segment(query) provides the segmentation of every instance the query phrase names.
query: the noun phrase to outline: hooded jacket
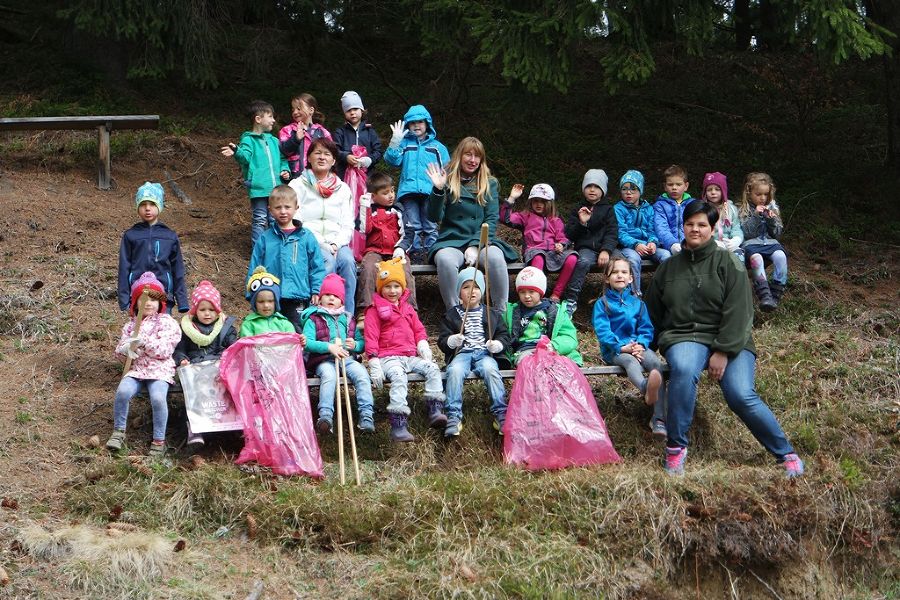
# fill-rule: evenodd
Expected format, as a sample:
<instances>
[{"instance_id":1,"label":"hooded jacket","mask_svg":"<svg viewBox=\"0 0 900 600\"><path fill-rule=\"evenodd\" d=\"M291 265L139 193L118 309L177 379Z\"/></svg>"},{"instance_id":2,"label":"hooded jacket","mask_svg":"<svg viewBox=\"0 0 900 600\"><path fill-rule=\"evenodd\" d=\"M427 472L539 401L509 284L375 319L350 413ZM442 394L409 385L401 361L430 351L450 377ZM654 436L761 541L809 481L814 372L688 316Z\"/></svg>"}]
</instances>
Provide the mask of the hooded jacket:
<instances>
[{"instance_id":1,"label":"hooded jacket","mask_svg":"<svg viewBox=\"0 0 900 600\"><path fill-rule=\"evenodd\" d=\"M654 212L654 229L660 245L665 250L670 250L673 244L680 243L683 237L683 217L684 207L693 199L688 193L684 191L680 204L669 197L667 193L658 196L653 206Z\"/></svg>"},{"instance_id":2,"label":"hooded jacket","mask_svg":"<svg viewBox=\"0 0 900 600\"><path fill-rule=\"evenodd\" d=\"M632 249L639 244L657 243L658 239L654 229L654 208L647 200L640 199L636 205L621 200L615 204L614 209L618 225L618 240L622 247Z\"/></svg>"},{"instance_id":3,"label":"hooded jacket","mask_svg":"<svg viewBox=\"0 0 900 600\"><path fill-rule=\"evenodd\" d=\"M414 105L409 108L403 119L405 129L410 121L424 120L427 126L425 138L421 140L407 129L398 146L390 145L383 156L386 163L401 168L396 198L401 199L408 194L429 194L433 186L425 171L429 164L434 163L443 168L447 168L450 158L447 148L437 139L431 116L423 105Z\"/></svg>"},{"instance_id":4,"label":"hooded jacket","mask_svg":"<svg viewBox=\"0 0 900 600\"><path fill-rule=\"evenodd\" d=\"M365 235L365 247L363 253L373 252L383 255L391 255L395 248L401 245L405 233L402 207L396 204L389 207L373 204L360 211L356 230Z\"/></svg>"},{"instance_id":5,"label":"hooded jacket","mask_svg":"<svg viewBox=\"0 0 900 600\"><path fill-rule=\"evenodd\" d=\"M354 228L355 219L350 188L344 182L339 180L338 186L328 198L321 196L317 188L315 177L309 169L288 184L297 192L299 206L294 218L302 222L304 227L313 233L318 243L335 244L339 247L349 245Z\"/></svg>"},{"instance_id":6,"label":"hooded jacket","mask_svg":"<svg viewBox=\"0 0 900 600\"><path fill-rule=\"evenodd\" d=\"M289 169L287 160L281 154L278 139L269 132L255 133L251 131L245 131L241 136L240 141L235 150L234 157L240 166L243 178L250 198L268 197L273 188L281 184L280 173Z\"/></svg>"},{"instance_id":7,"label":"hooded jacket","mask_svg":"<svg viewBox=\"0 0 900 600\"><path fill-rule=\"evenodd\" d=\"M633 294L630 285L620 292L610 288L594 303L593 324L599 343L603 360L608 364L613 364L613 359L621 353L621 347L635 341L648 349L654 333L648 310L642 301Z\"/></svg>"},{"instance_id":8,"label":"hooded jacket","mask_svg":"<svg viewBox=\"0 0 900 600\"><path fill-rule=\"evenodd\" d=\"M566 310L566 303L557 304L550 302L547 311L538 311L527 324L521 324L523 308L520 303L508 303L504 318L504 322L509 332L511 342L505 353L511 364L516 365L521 357L520 352L525 344L529 348L534 348L540 337L524 339L525 331L532 324L536 324L543 333L550 339L552 349L559 354L569 358L579 365L583 365L583 360L578 350L577 332Z\"/></svg>"},{"instance_id":9,"label":"hooded jacket","mask_svg":"<svg viewBox=\"0 0 900 600\"><path fill-rule=\"evenodd\" d=\"M613 205L606 201L605 197L594 204L585 199L574 210L565 228L565 234L574 245L575 250L588 249L598 253L604 250L612 254L618 243L618 224ZM591 215L587 224L582 224L579 219L578 210L583 207L591 209Z\"/></svg>"},{"instance_id":10,"label":"hooded jacket","mask_svg":"<svg viewBox=\"0 0 900 600\"><path fill-rule=\"evenodd\" d=\"M348 165L347 158L352 152L353 146L365 146L368 156L372 161L369 170L381 159L383 154L381 140L375 128L364 120L361 120L356 130L347 122L335 131L333 139L339 151L339 155L336 164L337 175L343 180Z\"/></svg>"},{"instance_id":11,"label":"hooded jacket","mask_svg":"<svg viewBox=\"0 0 900 600\"><path fill-rule=\"evenodd\" d=\"M254 246L249 265L247 279L252 275L255 268L261 266L280 279L281 298L292 300L307 300L313 295L318 293L325 275L324 262L321 255L318 243L314 234L305 228L300 221L294 219L295 231L286 234L275 222L259 236Z\"/></svg>"},{"instance_id":12,"label":"hooded jacket","mask_svg":"<svg viewBox=\"0 0 900 600\"><path fill-rule=\"evenodd\" d=\"M410 294L409 290L405 290L396 306L378 294L372 296L372 304L366 309L364 333L365 349L367 357L416 356L416 345L420 341L428 338L424 327L408 299Z\"/></svg>"},{"instance_id":13,"label":"hooded jacket","mask_svg":"<svg viewBox=\"0 0 900 600\"><path fill-rule=\"evenodd\" d=\"M503 202L500 207L500 221L508 226L522 231L522 237L523 247L525 251L533 249L548 250L554 250L556 242L566 246L570 243L566 236L563 221L558 217L547 217L535 214L529 210L513 212L509 204Z\"/></svg>"},{"instance_id":14,"label":"hooded jacket","mask_svg":"<svg viewBox=\"0 0 900 600\"><path fill-rule=\"evenodd\" d=\"M174 299L180 312L188 312L189 304L185 279L185 272L180 244L177 234L159 221L153 226L141 221L124 232L120 245L118 267L118 299L120 310L127 310L131 303L131 285L146 271L152 272L165 288L169 306Z\"/></svg>"},{"instance_id":15,"label":"hooded jacket","mask_svg":"<svg viewBox=\"0 0 900 600\"><path fill-rule=\"evenodd\" d=\"M251 312L243 319L240 330L239 337L243 338L266 333L282 332L289 333L296 333L295 329L292 323L279 312L275 312L272 316L265 317L255 312Z\"/></svg>"}]
</instances>

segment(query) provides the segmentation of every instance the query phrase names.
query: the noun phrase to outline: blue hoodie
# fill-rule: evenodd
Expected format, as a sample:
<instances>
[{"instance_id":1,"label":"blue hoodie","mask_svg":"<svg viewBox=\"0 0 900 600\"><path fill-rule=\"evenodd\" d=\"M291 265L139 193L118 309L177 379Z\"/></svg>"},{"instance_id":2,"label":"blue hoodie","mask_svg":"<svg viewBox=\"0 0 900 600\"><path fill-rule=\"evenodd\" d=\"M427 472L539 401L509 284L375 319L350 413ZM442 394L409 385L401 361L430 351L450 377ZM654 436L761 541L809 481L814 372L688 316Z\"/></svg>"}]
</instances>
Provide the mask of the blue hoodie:
<instances>
[{"instance_id":1,"label":"blue hoodie","mask_svg":"<svg viewBox=\"0 0 900 600\"><path fill-rule=\"evenodd\" d=\"M693 198L685 191L679 204L665 193L657 197L656 201L653 206L654 212L654 228L660 247L666 250L670 250L673 244L680 243L683 238L683 213L685 207Z\"/></svg>"},{"instance_id":2,"label":"blue hoodie","mask_svg":"<svg viewBox=\"0 0 900 600\"><path fill-rule=\"evenodd\" d=\"M630 285L620 293L609 287L594 303L593 324L600 345L602 358L608 364L613 364L613 359L621 353L621 347L633 341L648 349L653 338L654 331L647 308L642 301L633 294Z\"/></svg>"},{"instance_id":3,"label":"blue hoodie","mask_svg":"<svg viewBox=\"0 0 900 600\"><path fill-rule=\"evenodd\" d=\"M385 163L401 168L396 198L400 199L409 194L430 194L433 186L426 173L427 164L435 163L441 167L446 168L449 162L449 154L447 148L437 139L431 116L423 105L412 105L403 118L406 131L398 146L390 145L383 156ZM425 139L420 141L417 136L407 129L409 122L423 120L427 123Z\"/></svg>"}]
</instances>

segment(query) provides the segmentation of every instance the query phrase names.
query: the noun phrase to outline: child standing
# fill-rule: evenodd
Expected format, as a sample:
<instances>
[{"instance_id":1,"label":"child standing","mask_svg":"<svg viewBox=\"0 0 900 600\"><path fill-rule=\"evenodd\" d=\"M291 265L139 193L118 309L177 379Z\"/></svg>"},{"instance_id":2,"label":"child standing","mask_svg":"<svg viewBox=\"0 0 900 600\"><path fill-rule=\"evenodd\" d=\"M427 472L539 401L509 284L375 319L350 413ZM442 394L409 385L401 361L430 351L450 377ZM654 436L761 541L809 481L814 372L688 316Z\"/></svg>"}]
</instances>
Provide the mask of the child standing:
<instances>
[{"instance_id":1,"label":"child standing","mask_svg":"<svg viewBox=\"0 0 900 600\"><path fill-rule=\"evenodd\" d=\"M310 94L302 93L291 99L291 111L292 123L285 126L279 131L278 137L282 154L286 156L289 167L291 179L297 178L307 166L307 159L311 145L314 140L323 138L332 139L331 133L324 127L325 115L318 110L317 100Z\"/></svg>"},{"instance_id":2,"label":"child standing","mask_svg":"<svg viewBox=\"0 0 900 600\"><path fill-rule=\"evenodd\" d=\"M511 341L505 356L513 366L517 366L522 358L534 352L538 342L542 336L548 336L554 351L569 358L579 365L583 365L583 360L577 349L577 333L564 302L558 305L543 297L545 293L547 281L543 272L531 266L524 268L515 279L516 292L521 302L508 304L504 319Z\"/></svg>"},{"instance_id":3,"label":"child standing","mask_svg":"<svg viewBox=\"0 0 900 600\"><path fill-rule=\"evenodd\" d=\"M524 187L520 184L514 184L509 196L500 208L500 221L523 232L523 254L525 263L545 272L561 272L550 297L551 301L559 303L575 269L579 253L567 248L571 244L565 234L563 221L557 215L554 191L550 185L540 183L533 186L529 194L529 207L522 211L513 213L510 208L522 194Z\"/></svg>"},{"instance_id":4,"label":"child standing","mask_svg":"<svg viewBox=\"0 0 900 600\"><path fill-rule=\"evenodd\" d=\"M239 144L230 143L221 149L221 153L226 156L233 156L241 168L243 180L248 190L252 212L251 235L251 246L257 239L267 226L267 217L268 197L274 187L279 185L279 174L282 182L291 179L287 161L281 156L278 140L271 133L275 123L274 109L271 104L258 100L251 103L247 110L248 116L252 121L251 130L242 133Z\"/></svg>"},{"instance_id":5,"label":"child standing","mask_svg":"<svg viewBox=\"0 0 900 600\"><path fill-rule=\"evenodd\" d=\"M713 236L718 246L734 253L743 263L744 257L744 252L741 248L744 238L737 207L733 203L728 197L727 177L719 172L705 173L703 181L702 199L717 208L719 214L719 218L713 231Z\"/></svg>"},{"instance_id":6,"label":"child standing","mask_svg":"<svg viewBox=\"0 0 900 600\"><path fill-rule=\"evenodd\" d=\"M414 105L409 108L402 121L398 121L391 126L392 136L387 150L384 155L385 163L401 168L398 198L403 208L405 221L403 246L410 255L410 260L423 263L437 237L437 225L428 219L428 199L433 187L431 180L426 173L428 164L435 164L443 170L449 162L449 151L437 138L430 114L423 105Z\"/></svg>"},{"instance_id":7,"label":"child standing","mask_svg":"<svg viewBox=\"0 0 900 600\"><path fill-rule=\"evenodd\" d=\"M338 176L343 179L347 168L352 166L366 170L378 162L383 155L381 140L373 126L365 121L367 112L364 107L360 95L354 91L346 91L341 98L341 106L347 122L334 132L334 140L339 152L339 156L336 166ZM361 156L354 152L354 147L365 148L365 154Z\"/></svg>"},{"instance_id":8,"label":"child standing","mask_svg":"<svg viewBox=\"0 0 900 600\"><path fill-rule=\"evenodd\" d=\"M328 274L323 281L318 306L311 307L304 312L305 323L303 329L309 354L306 364L307 371L320 378L317 429L322 435L333 431L333 418L336 387L339 383L334 358L342 359L346 365L346 373L355 390L359 417L358 428L365 432L374 432L373 399L368 371L351 354L363 353L364 343L360 330L356 329L351 315L344 309L345 291L343 278L336 274ZM342 340L342 344L337 344L336 339Z\"/></svg>"},{"instance_id":9,"label":"child standing","mask_svg":"<svg viewBox=\"0 0 900 600\"><path fill-rule=\"evenodd\" d=\"M641 296L641 271L643 258L650 258L656 262L661 262L661 256L658 251L657 242L658 240L654 230L654 208L647 201L642 199L644 180L643 174L636 170L628 170L621 178L619 184L621 199L614 207L618 225L618 238L624 256L630 264L633 275L633 290L637 296Z\"/></svg>"},{"instance_id":10,"label":"child standing","mask_svg":"<svg viewBox=\"0 0 900 600\"><path fill-rule=\"evenodd\" d=\"M152 272L144 272L132 285L130 292L130 314L132 319L124 325L115 353L120 357L132 359L131 367L123 376L116 391L114 405L114 430L105 447L114 451L121 450L125 442L127 420L130 400L145 386L152 406L153 423L153 437L148 455L152 457L162 457L165 453L165 435L168 416L167 397L168 387L174 383L175 365L172 354L180 338L179 324L166 311L166 294L162 285ZM138 304L145 289L149 294L141 309L142 320L137 320Z\"/></svg>"},{"instance_id":11,"label":"child standing","mask_svg":"<svg viewBox=\"0 0 900 600\"><path fill-rule=\"evenodd\" d=\"M387 409L390 419L392 440L399 442L411 441L415 439L407 428L410 411L407 399L408 373L415 372L425 376L425 399L428 406L429 426L436 428L444 428L448 421L442 410L444 399L440 370L433 358L425 329L412 306L407 301L409 294L400 257L377 264L376 294L366 313L364 335L372 384L377 388L381 388L385 380L391 382L390 401Z\"/></svg>"},{"instance_id":12,"label":"child standing","mask_svg":"<svg viewBox=\"0 0 900 600\"><path fill-rule=\"evenodd\" d=\"M665 403L660 394L662 382L660 358L648 347L653 339L654 331L646 306L631 290L633 280L630 263L626 258L613 256L607 268L604 291L595 303L593 318L593 324L600 345L602 358L607 364L620 366L624 368L629 379L644 395L645 402L649 405L654 405L654 414L649 424L654 436L664 440L666 433L666 421ZM643 371L649 373L645 378Z\"/></svg>"},{"instance_id":13,"label":"child standing","mask_svg":"<svg viewBox=\"0 0 900 600\"><path fill-rule=\"evenodd\" d=\"M663 172L666 192L658 196L653 206L654 210L654 226L656 235L659 241L660 263L681 251L681 241L683 237L683 209L692 198L687 192L689 184L686 170L678 165L672 165Z\"/></svg>"},{"instance_id":14,"label":"child standing","mask_svg":"<svg viewBox=\"0 0 900 600\"><path fill-rule=\"evenodd\" d=\"M159 183L146 182L138 190L135 197L137 211L141 221L125 231L120 244L118 270L118 298L120 310L125 311L131 306L130 297L131 287L140 274L148 271L153 273L158 280L165 283L164 287L169 313L176 300L179 312L187 312L188 304L183 259L177 234L159 221L158 217L164 206L164 189Z\"/></svg>"},{"instance_id":15,"label":"child standing","mask_svg":"<svg viewBox=\"0 0 900 600\"><path fill-rule=\"evenodd\" d=\"M288 185L281 185L273 189L268 201L269 211L275 222L256 240L249 264L248 277L260 266L280 280L281 284L280 311L292 324L298 333L302 332L301 314L309 305L317 303L320 287L325 274L324 264L318 243L313 233L303 227L302 223L296 218L298 203L296 192Z\"/></svg>"},{"instance_id":16,"label":"child standing","mask_svg":"<svg viewBox=\"0 0 900 600\"><path fill-rule=\"evenodd\" d=\"M280 280L272 274L267 272L263 266L257 266L249 277L246 287L252 312L244 318L240 330L240 337L247 337L267 333L277 332L294 333L296 329L291 322L280 313ZM305 345L305 340L301 343Z\"/></svg>"},{"instance_id":17,"label":"child standing","mask_svg":"<svg viewBox=\"0 0 900 600\"><path fill-rule=\"evenodd\" d=\"M778 240L783 232L783 226L780 215L780 211L775 199L775 184L767 173L755 172L747 176L742 194L740 213L741 225L745 239L742 246L753 281L754 290L759 301L760 308L765 311L771 311L776 308L784 293L788 276L788 268L786 250ZM775 266L771 281L767 281L765 267L769 262Z\"/></svg>"},{"instance_id":18,"label":"child standing","mask_svg":"<svg viewBox=\"0 0 900 600\"><path fill-rule=\"evenodd\" d=\"M360 266L359 279L363 284L357 288L356 312L359 323L363 321L366 308L372 304L372 298L375 291L377 263L390 258L405 258L406 254L402 244L404 236L404 223L402 210L395 206L395 190L390 176L377 171L368 178L369 193L360 198L361 208L357 223L357 231L365 235L366 241L362 260ZM402 264L409 292L409 302L416 309L415 284L408 259Z\"/></svg>"},{"instance_id":19,"label":"child standing","mask_svg":"<svg viewBox=\"0 0 900 600\"><path fill-rule=\"evenodd\" d=\"M618 224L613 206L606 200L608 185L608 176L603 169L590 169L584 175L582 185L584 198L580 205L573 213L565 229L565 234L573 243L578 255L577 262L565 296L569 317L573 314L587 274L594 265L604 268L617 245L618 239Z\"/></svg>"},{"instance_id":20,"label":"child standing","mask_svg":"<svg viewBox=\"0 0 900 600\"><path fill-rule=\"evenodd\" d=\"M510 343L509 336L500 311L486 306L481 302L485 285L484 274L472 266L460 271L457 280L457 293L461 303L448 309L442 321L438 347L445 352L446 372L446 395L447 423L444 433L445 437L455 437L461 433L463 384L467 375L473 372L484 380L491 403L490 409L494 419L494 426L501 435L506 413L505 389L498 365L493 355L501 353Z\"/></svg>"}]
</instances>

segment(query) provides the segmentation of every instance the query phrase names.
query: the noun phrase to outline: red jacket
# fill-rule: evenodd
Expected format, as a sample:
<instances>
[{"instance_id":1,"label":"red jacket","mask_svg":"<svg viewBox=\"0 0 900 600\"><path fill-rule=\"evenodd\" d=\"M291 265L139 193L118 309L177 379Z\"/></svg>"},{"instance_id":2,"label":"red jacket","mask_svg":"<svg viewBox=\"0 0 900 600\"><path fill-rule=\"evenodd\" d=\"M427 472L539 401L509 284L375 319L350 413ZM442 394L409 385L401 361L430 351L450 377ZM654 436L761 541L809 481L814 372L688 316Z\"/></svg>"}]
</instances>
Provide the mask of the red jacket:
<instances>
[{"instance_id":1,"label":"red jacket","mask_svg":"<svg viewBox=\"0 0 900 600\"><path fill-rule=\"evenodd\" d=\"M416 346L418 342L427 338L425 328L408 299L410 292L406 289L396 306L378 294L372 296L373 303L366 310L363 332L367 357L416 356Z\"/></svg>"},{"instance_id":2,"label":"red jacket","mask_svg":"<svg viewBox=\"0 0 900 600\"><path fill-rule=\"evenodd\" d=\"M358 230L365 235L366 243L363 254L373 252L384 255L391 255L399 242L404 237L404 228L402 216L402 212L396 207L385 208L380 206L371 206L365 210L365 213L360 213Z\"/></svg>"}]
</instances>

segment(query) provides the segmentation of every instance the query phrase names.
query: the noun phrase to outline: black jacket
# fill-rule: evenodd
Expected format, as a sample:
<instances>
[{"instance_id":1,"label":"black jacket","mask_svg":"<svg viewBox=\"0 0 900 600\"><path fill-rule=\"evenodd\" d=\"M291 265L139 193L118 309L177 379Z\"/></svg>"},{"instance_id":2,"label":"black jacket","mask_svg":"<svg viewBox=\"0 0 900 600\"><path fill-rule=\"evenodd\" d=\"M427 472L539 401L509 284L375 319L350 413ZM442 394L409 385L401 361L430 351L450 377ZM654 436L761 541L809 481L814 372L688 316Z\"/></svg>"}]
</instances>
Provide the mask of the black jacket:
<instances>
[{"instance_id":1,"label":"black jacket","mask_svg":"<svg viewBox=\"0 0 900 600\"><path fill-rule=\"evenodd\" d=\"M465 309L460 306L455 306L448 309L441 321L438 343L439 348L445 353L445 364L449 364L458 350L449 348L448 339L451 335L460 333L462 326L462 315ZM482 325L486 334L486 341L493 339L502 343L503 347L498 356L508 349L511 342L508 330L503 319L503 315L498 309L490 308L491 322L491 331L488 330L487 319L488 310L482 311Z\"/></svg>"},{"instance_id":2,"label":"black jacket","mask_svg":"<svg viewBox=\"0 0 900 600\"><path fill-rule=\"evenodd\" d=\"M187 359L192 364L208 360L215 360L221 358L223 351L237 340L238 333L235 324L235 317L226 317L225 321L219 335L208 346L200 347L194 342L182 331L182 336L172 355L177 367L183 359ZM202 334L207 335L213 330L215 323L206 326L193 320L193 323Z\"/></svg>"},{"instance_id":3,"label":"black jacket","mask_svg":"<svg viewBox=\"0 0 900 600\"><path fill-rule=\"evenodd\" d=\"M593 204L584 199L579 206L575 209L565 228L565 233L574 246L575 250L589 249L598 253L605 250L611 253L616 249L618 241L618 224L613 205L603 200ZM587 225L582 225L578 216L578 210L583 207L591 208L592 213Z\"/></svg>"}]
</instances>

